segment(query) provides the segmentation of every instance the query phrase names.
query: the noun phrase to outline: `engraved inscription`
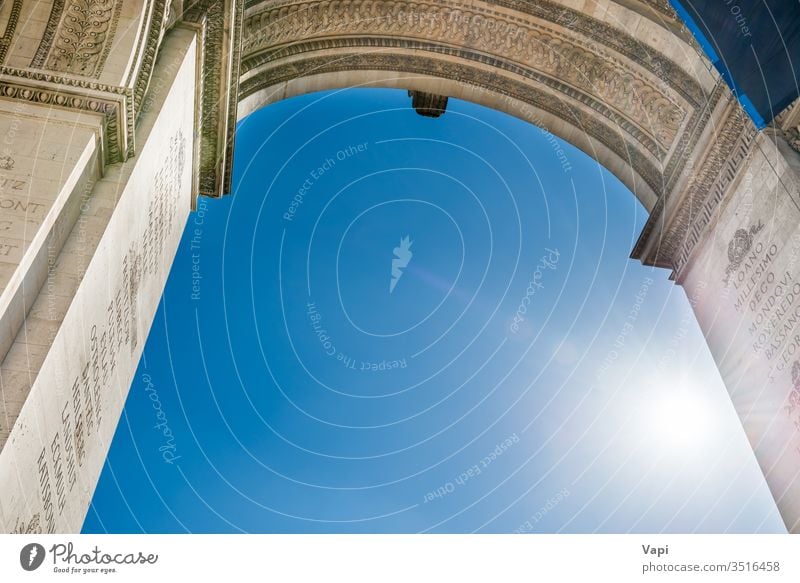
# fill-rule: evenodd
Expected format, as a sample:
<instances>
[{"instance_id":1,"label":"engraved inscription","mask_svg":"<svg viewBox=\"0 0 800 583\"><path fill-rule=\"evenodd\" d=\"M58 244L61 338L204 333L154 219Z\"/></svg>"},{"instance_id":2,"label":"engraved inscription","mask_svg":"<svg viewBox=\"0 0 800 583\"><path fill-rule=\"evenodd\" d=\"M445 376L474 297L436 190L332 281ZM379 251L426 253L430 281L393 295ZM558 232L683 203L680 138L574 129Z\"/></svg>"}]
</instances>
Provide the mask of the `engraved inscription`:
<instances>
[{"instance_id":1,"label":"engraved inscription","mask_svg":"<svg viewBox=\"0 0 800 583\"><path fill-rule=\"evenodd\" d=\"M77 480L77 471L86 461L91 441L103 419L102 394L111 383L121 358L129 358L137 346L136 319L138 294L145 276L155 274L161 265L166 242L173 230L177 206L175 193L179 191L186 162L186 139L179 131L170 141L169 154L156 176L149 196L147 222L141 237L132 241L122 261L122 277L105 310L106 317L90 326L89 352L81 370L71 381L70 391L61 406L60 423L50 438L49 446L43 449L38 461L40 494L43 506L44 525L36 515L27 524L18 522L17 530L54 533L56 516L62 515L69 495Z\"/></svg>"},{"instance_id":2,"label":"engraved inscription","mask_svg":"<svg viewBox=\"0 0 800 583\"><path fill-rule=\"evenodd\" d=\"M51 485L46 453L46 448L42 448L41 452L37 460L37 464L39 476L40 495L42 500L44 516L46 527L44 532L52 534L55 530L55 524L52 501Z\"/></svg>"}]
</instances>

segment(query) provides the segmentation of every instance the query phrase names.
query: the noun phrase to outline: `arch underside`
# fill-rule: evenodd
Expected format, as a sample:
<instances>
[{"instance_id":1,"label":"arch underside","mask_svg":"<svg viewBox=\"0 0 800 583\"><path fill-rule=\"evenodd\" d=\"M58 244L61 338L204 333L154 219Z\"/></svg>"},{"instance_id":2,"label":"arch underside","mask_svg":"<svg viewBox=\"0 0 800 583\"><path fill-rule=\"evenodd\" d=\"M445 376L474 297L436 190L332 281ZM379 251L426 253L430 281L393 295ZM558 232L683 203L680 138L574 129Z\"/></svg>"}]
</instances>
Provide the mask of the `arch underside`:
<instances>
[{"instance_id":1,"label":"arch underside","mask_svg":"<svg viewBox=\"0 0 800 583\"><path fill-rule=\"evenodd\" d=\"M675 23L664 18L659 25L638 15L647 40L640 40L603 21L549 2L474 2L467 8L452 2L423 3L379 2L374 0L305 2L267 0L250 4L245 12L239 90L239 118L268 103L307 92L355 86L392 87L418 90L460 98L500 110L540 126L590 155L624 182L650 212L660 196L673 190L722 91L714 77L694 72L707 70L701 57L687 43L678 61L658 51L652 38L659 36L679 42L671 29Z\"/></svg>"}]
</instances>

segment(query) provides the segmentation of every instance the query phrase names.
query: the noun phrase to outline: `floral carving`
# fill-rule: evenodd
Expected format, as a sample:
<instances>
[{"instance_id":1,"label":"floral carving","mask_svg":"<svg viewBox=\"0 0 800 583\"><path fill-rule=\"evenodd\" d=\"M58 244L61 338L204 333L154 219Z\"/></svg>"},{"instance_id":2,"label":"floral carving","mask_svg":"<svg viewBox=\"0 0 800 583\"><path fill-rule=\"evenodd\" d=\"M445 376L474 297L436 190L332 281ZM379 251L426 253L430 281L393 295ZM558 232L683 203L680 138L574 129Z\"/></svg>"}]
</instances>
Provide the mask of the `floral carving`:
<instances>
[{"instance_id":1,"label":"floral carving","mask_svg":"<svg viewBox=\"0 0 800 583\"><path fill-rule=\"evenodd\" d=\"M101 71L116 28L121 3L114 0L70 0L66 6L45 67L50 70L86 76L97 76Z\"/></svg>"}]
</instances>

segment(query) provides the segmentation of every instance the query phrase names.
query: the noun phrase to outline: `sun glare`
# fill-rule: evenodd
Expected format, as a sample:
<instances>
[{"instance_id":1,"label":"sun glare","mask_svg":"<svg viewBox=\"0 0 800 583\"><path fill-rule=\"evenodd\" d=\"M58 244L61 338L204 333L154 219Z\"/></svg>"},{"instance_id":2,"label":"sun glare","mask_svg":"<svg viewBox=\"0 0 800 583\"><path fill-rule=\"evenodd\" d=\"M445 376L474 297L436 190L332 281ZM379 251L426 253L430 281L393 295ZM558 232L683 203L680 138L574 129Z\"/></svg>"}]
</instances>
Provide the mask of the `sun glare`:
<instances>
[{"instance_id":1,"label":"sun glare","mask_svg":"<svg viewBox=\"0 0 800 583\"><path fill-rule=\"evenodd\" d=\"M707 445L715 434L716 416L696 387L685 385L663 387L644 404L644 434L648 436L649 440L667 453L688 454Z\"/></svg>"}]
</instances>

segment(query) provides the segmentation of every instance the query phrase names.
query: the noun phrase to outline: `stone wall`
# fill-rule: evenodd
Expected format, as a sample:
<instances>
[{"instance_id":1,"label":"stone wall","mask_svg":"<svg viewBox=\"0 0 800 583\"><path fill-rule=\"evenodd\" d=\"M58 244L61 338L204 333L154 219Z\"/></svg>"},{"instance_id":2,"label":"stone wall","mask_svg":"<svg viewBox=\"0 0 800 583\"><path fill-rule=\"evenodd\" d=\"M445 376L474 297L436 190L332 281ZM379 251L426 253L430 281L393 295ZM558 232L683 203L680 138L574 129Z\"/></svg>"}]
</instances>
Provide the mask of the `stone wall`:
<instances>
[{"instance_id":1,"label":"stone wall","mask_svg":"<svg viewBox=\"0 0 800 583\"><path fill-rule=\"evenodd\" d=\"M0 528L6 532L79 532L116 426L191 205L193 176L192 170L197 56L196 34L192 29L174 29L161 51L151 88L152 106L143 115L136 135L141 141L136 158L107 168L105 176L91 187L72 191L71 200L78 201L79 214L60 252L50 266L47 280L0 368L6 419L17 418L0 454Z\"/></svg>"}]
</instances>

